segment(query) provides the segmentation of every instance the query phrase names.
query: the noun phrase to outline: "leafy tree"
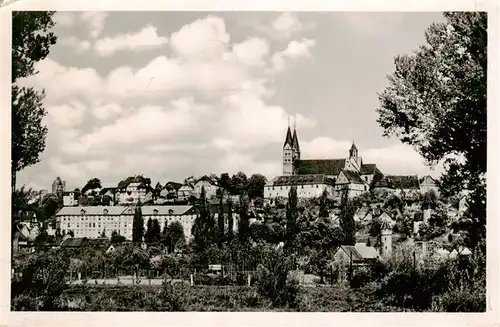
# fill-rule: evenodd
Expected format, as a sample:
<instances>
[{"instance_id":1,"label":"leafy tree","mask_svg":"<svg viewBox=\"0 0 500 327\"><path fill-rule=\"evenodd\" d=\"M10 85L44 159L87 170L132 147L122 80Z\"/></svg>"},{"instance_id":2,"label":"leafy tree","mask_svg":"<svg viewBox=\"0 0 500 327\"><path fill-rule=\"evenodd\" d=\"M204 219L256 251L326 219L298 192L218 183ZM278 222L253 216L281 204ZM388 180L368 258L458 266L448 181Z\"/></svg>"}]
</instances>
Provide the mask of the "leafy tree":
<instances>
[{"instance_id":1,"label":"leafy tree","mask_svg":"<svg viewBox=\"0 0 500 327\"><path fill-rule=\"evenodd\" d=\"M102 238L106 238L106 232L105 227L101 233L100 237Z\"/></svg>"},{"instance_id":2,"label":"leafy tree","mask_svg":"<svg viewBox=\"0 0 500 327\"><path fill-rule=\"evenodd\" d=\"M297 222L298 218L297 201L297 191L295 186L292 186L289 192L288 199L286 206L286 225L285 248L285 253L292 253L295 249L295 241L297 233Z\"/></svg>"},{"instance_id":3,"label":"leafy tree","mask_svg":"<svg viewBox=\"0 0 500 327\"><path fill-rule=\"evenodd\" d=\"M132 231L133 237L133 242L142 242L143 237L144 233L144 221L142 215L141 205L139 201L135 208L135 211L133 221L133 233Z\"/></svg>"},{"instance_id":4,"label":"leafy tree","mask_svg":"<svg viewBox=\"0 0 500 327\"><path fill-rule=\"evenodd\" d=\"M413 146L431 166L444 160L445 172L438 182L443 197L455 194L464 189L473 190L468 199L470 203L469 222L466 228L472 244L477 243L485 237L486 211L486 145L487 63L487 12L453 12L444 14L445 22L432 24L426 33L427 44L421 47L411 55L403 55L395 58L395 72L389 76L389 85L379 97L380 101L378 122L382 127L386 136L397 136L402 142Z\"/></svg>"},{"instance_id":5,"label":"leafy tree","mask_svg":"<svg viewBox=\"0 0 500 327\"><path fill-rule=\"evenodd\" d=\"M231 188L232 192L230 192L234 195L240 195L248 189L248 181L247 176L241 171L231 177Z\"/></svg>"},{"instance_id":6,"label":"leafy tree","mask_svg":"<svg viewBox=\"0 0 500 327\"><path fill-rule=\"evenodd\" d=\"M67 234L68 235L72 237L73 239L74 237L74 231L73 230L69 230Z\"/></svg>"},{"instance_id":7,"label":"leafy tree","mask_svg":"<svg viewBox=\"0 0 500 327\"><path fill-rule=\"evenodd\" d=\"M161 184L158 181L155 187L155 196L160 196L160 194L163 188Z\"/></svg>"},{"instance_id":8,"label":"leafy tree","mask_svg":"<svg viewBox=\"0 0 500 327\"><path fill-rule=\"evenodd\" d=\"M422 203L422 208L423 210L428 209L435 209L437 205L437 195L435 191L433 190L428 190L424 195Z\"/></svg>"},{"instance_id":9,"label":"leafy tree","mask_svg":"<svg viewBox=\"0 0 500 327\"><path fill-rule=\"evenodd\" d=\"M185 237L184 230L181 223L177 221L176 221L169 225L166 233L166 237L168 241L169 252L173 252L174 251L185 244Z\"/></svg>"},{"instance_id":10,"label":"leafy tree","mask_svg":"<svg viewBox=\"0 0 500 327\"><path fill-rule=\"evenodd\" d=\"M227 202L227 208L228 229L227 233L228 237L228 240L231 241L233 237L234 221L232 214L233 212L233 204L231 199L229 198Z\"/></svg>"},{"instance_id":11,"label":"leafy tree","mask_svg":"<svg viewBox=\"0 0 500 327\"><path fill-rule=\"evenodd\" d=\"M41 124L46 113L43 103L45 95L44 91L39 91L33 88L18 85L18 80L37 74L35 63L45 59L49 53L50 47L56 43L57 37L50 30L54 25L52 18L54 12L44 11L46 12L22 11L12 13L12 101L11 160L12 192L16 187L16 174L21 170L38 162L40 153L44 152L47 133L47 127Z\"/></svg>"},{"instance_id":12,"label":"leafy tree","mask_svg":"<svg viewBox=\"0 0 500 327\"><path fill-rule=\"evenodd\" d=\"M248 183L248 195L250 199L261 198L265 197L264 196L264 187L267 182L267 181L266 177L260 174L254 174L249 178Z\"/></svg>"},{"instance_id":13,"label":"leafy tree","mask_svg":"<svg viewBox=\"0 0 500 327\"><path fill-rule=\"evenodd\" d=\"M102 184L99 178L93 178L89 180L88 181L84 186L81 191L82 195L83 194L88 190L97 189L97 188L101 189L102 188Z\"/></svg>"}]
</instances>

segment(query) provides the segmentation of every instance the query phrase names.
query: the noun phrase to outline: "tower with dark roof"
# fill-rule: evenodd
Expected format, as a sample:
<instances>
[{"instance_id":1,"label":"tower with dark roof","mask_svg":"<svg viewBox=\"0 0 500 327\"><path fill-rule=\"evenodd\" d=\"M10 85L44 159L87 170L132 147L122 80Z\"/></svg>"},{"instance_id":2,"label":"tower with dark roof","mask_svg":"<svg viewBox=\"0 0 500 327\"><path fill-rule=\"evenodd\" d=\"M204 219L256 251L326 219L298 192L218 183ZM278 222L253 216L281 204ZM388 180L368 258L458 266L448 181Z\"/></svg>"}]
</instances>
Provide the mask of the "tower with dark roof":
<instances>
[{"instance_id":1,"label":"tower with dark roof","mask_svg":"<svg viewBox=\"0 0 500 327\"><path fill-rule=\"evenodd\" d=\"M392 229L391 222L388 220L383 219L381 223L381 245L382 243L381 251L381 255L383 259L390 259L392 255Z\"/></svg>"},{"instance_id":2,"label":"tower with dark roof","mask_svg":"<svg viewBox=\"0 0 500 327\"><path fill-rule=\"evenodd\" d=\"M285 142L283 146L283 175L292 175L293 173L294 150L294 142L293 137L291 131L290 124L289 124L286 135Z\"/></svg>"}]
</instances>

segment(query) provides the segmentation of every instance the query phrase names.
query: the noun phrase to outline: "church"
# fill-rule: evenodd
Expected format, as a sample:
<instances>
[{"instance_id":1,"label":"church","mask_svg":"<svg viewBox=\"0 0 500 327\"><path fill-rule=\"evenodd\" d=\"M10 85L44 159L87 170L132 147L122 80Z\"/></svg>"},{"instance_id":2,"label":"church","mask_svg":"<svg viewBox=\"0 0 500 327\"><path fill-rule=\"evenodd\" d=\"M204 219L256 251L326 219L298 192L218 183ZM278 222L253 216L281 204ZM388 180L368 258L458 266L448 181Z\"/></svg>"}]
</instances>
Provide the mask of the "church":
<instances>
[{"instance_id":1,"label":"church","mask_svg":"<svg viewBox=\"0 0 500 327\"><path fill-rule=\"evenodd\" d=\"M296 186L298 198L312 198L321 196L325 188L331 197L338 198L345 194L350 198L352 198L370 190L370 188L405 189L419 189L419 181L417 176L384 176L375 163L364 163L354 142L348 152L348 157L335 159L302 159L298 137L295 125L292 130L289 124L283 146L282 161L283 168L282 175L276 177L266 184L264 190L264 198L269 199L287 197L291 187Z\"/></svg>"}]
</instances>

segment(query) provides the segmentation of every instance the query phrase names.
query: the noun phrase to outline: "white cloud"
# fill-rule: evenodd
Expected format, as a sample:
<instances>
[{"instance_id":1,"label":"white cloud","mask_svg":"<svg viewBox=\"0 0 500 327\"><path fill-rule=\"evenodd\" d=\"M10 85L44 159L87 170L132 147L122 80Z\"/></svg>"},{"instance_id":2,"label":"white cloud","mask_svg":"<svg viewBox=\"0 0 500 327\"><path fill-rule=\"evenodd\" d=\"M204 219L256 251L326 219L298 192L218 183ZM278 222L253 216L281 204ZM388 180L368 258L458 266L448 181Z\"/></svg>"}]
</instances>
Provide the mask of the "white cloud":
<instances>
[{"instance_id":1,"label":"white cloud","mask_svg":"<svg viewBox=\"0 0 500 327\"><path fill-rule=\"evenodd\" d=\"M106 103L108 104L101 105L97 105L93 106L92 111L93 115L100 120L106 120L114 117L119 115L123 112L123 108L119 105L116 103Z\"/></svg>"},{"instance_id":2,"label":"white cloud","mask_svg":"<svg viewBox=\"0 0 500 327\"><path fill-rule=\"evenodd\" d=\"M87 23L90 35L93 38L97 38L101 33L105 25L105 22L108 16L108 13L104 12L95 12L91 11L93 12L83 12L80 14L80 18L83 22Z\"/></svg>"},{"instance_id":3,"label":"white cloud","mask_svg":"<svg viewBox=\"0 0 500 327\"><path fill-rule=\"evenodd\" d=\"M238 153L239 152L227 152L217 166L219 168L215 171L222 172L226 172L231 175L236 173L242 171L248 176L255 174L261 174L265 176L269 179L274 177L280 174L282 168L278 162L267 161L261 162L257 162L251 155Z\"/></svg>"},{"instance_id":4,"label":"white cloud","mask_svg":"<svg viewBox=\"0 0 500 327\"><path fill-rule=\"evenodd\" d=\"M225 23L221 18L213 16L208 16L208 17L201 19L195 21L182 27L180 30L171 35L171 44L172 48L177 55L184 58L196 59L219 58L225 52L227 44L229 43L230 37L226 30Z\"/></svg>"},{"instance_id":5,"label":"white cloud","mask_svg":"<svg viewBox=\"0 0 500 327\"><path fill-rule=\"evenodd\" d=\"M86 108L84 104L77 101L73 101L69 104L64 104L55 106L51 106L47 108L48 113L52 120L58 125L62 127L73 127L77 126L82 122Z\"/></svg>"},{"instance_id":6,"label":"white cloud","mask_svg":"<svg viewBox=\"0 0 500 327\"><path fill-rule=\"evenodd\" d=\"M291 41L287 46L287 48L282 51L277 52L273 55L271 60L272 64L272 72L276 72L283 71L285 67L285 62L287 58L292 59L297 59L303 57L311 57L310 49L316 45L316 41L308 38L304 38L300 41Z\"/></svg>"},{"instance_id":7,"label":"white cloud","mask_svg":"<svg viewBox=\"0 0 500 327\"><path fill-rule=\"evenodd\" d=\"M91 48L91 43L87 40L79 40L75 37L74 36L70 36L70 37L62 39L58 42L58 44L62 44L71 48L75 49L78 53L82 53L87 51Z\"/></svg>"},{"instance_id":8,"label":"white cloud","mask_svg":"<svg viewBox=\"0 0 500 327\"><path fill-rule=\"evenodd\" d=\"M233 51L237 58L243 63L247 65L251 65L260 66L264 64L263 58L269 54L269 45L268 41L262 38L250 38L243 42L238 44L233 45Z\"/></svg>"},{"instance_id":9,"label":"white cloud","mask_svg":"<svg viewBox=\"0 0 500 327\"><path fill-rule=\"evenodd\" d=\"M292 34L297 33L303 30L304 26L298 19L295 13L284 12L274 20L272 24L272 28L282 36L286 38L290 37Z\"/></svg>"},{"instance_id":10,"label":"white cloud","mask_svg":"<svg viewBox=\"0 0 500 327\"><path fill-rule=\"evenodd\" d=\"M102 56L109 56L119 51L126 50L136 51L139 50L145 50L157 47L166 44L169 40L165 37L158 35L156 27L148 25L138 32L137 33L119 34L113 37L107 37L96 41L95 48L98 53Z\"/></svg>"},{"instance_id":11,"label":"white cloud","mask_svg":"<svg viewBox=\"0 0 500 327\"><path fill-rule=\"evenodd\" d=\"M53 19L54 22L63 26L73 26L75 23L77 19L76 14L73 12L71 12L59 11L54 14Z\"/></svg>"},{"instance_id":12,"label":"white cloud","mask_svg":"<svg viewBox=\"0 0 500 327\"><path fill-rule=\"evenodd\" d=\"M101 173L107 171L110 167L110 161L108 160L89 160L84 163L85 166L88 172L96 173L98 172Z\"/></svg>"}]
</instances>

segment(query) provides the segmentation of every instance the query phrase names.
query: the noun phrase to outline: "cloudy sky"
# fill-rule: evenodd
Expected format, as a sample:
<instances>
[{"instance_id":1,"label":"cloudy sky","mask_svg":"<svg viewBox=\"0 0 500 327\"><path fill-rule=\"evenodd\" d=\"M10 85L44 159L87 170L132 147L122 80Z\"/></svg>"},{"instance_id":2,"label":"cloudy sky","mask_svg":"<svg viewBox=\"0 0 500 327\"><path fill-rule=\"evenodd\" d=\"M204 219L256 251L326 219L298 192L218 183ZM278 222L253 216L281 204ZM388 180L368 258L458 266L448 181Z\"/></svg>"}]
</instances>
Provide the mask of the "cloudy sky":
<instances>
[{"instance_id":1,"label":"cloudy sky","mask_svg":"<svg viewBox=\"0 0 500 327\"><path fill-rule=\"evenodd\" d=\"M393 57L398 54L409 53L425 42L424 31L431 23L444 19L438 12L414 13L372 13L192 12L59 12L55 16L58 40L47 59L39 63L37 76L23 82L45 89L48 133L47 146L38 164L21 171L17 186L25 184L38 189L48 189L57 175L66 180L68 188L82 187L89 178L99 177L105 186L115 186L121 179L134 174L144 174L154 182L181 181L192 175L243 171L248 175L258 172L270 177L281 173L282 146L289 116L295 116L303 158L345 158L354 140L365 163L376 163L385 174L438 174L425 166L419 155L396 139L385 139L376 121L377 95L387 85L386 74L393 70Z\"/></svg>"}]
</instances>

